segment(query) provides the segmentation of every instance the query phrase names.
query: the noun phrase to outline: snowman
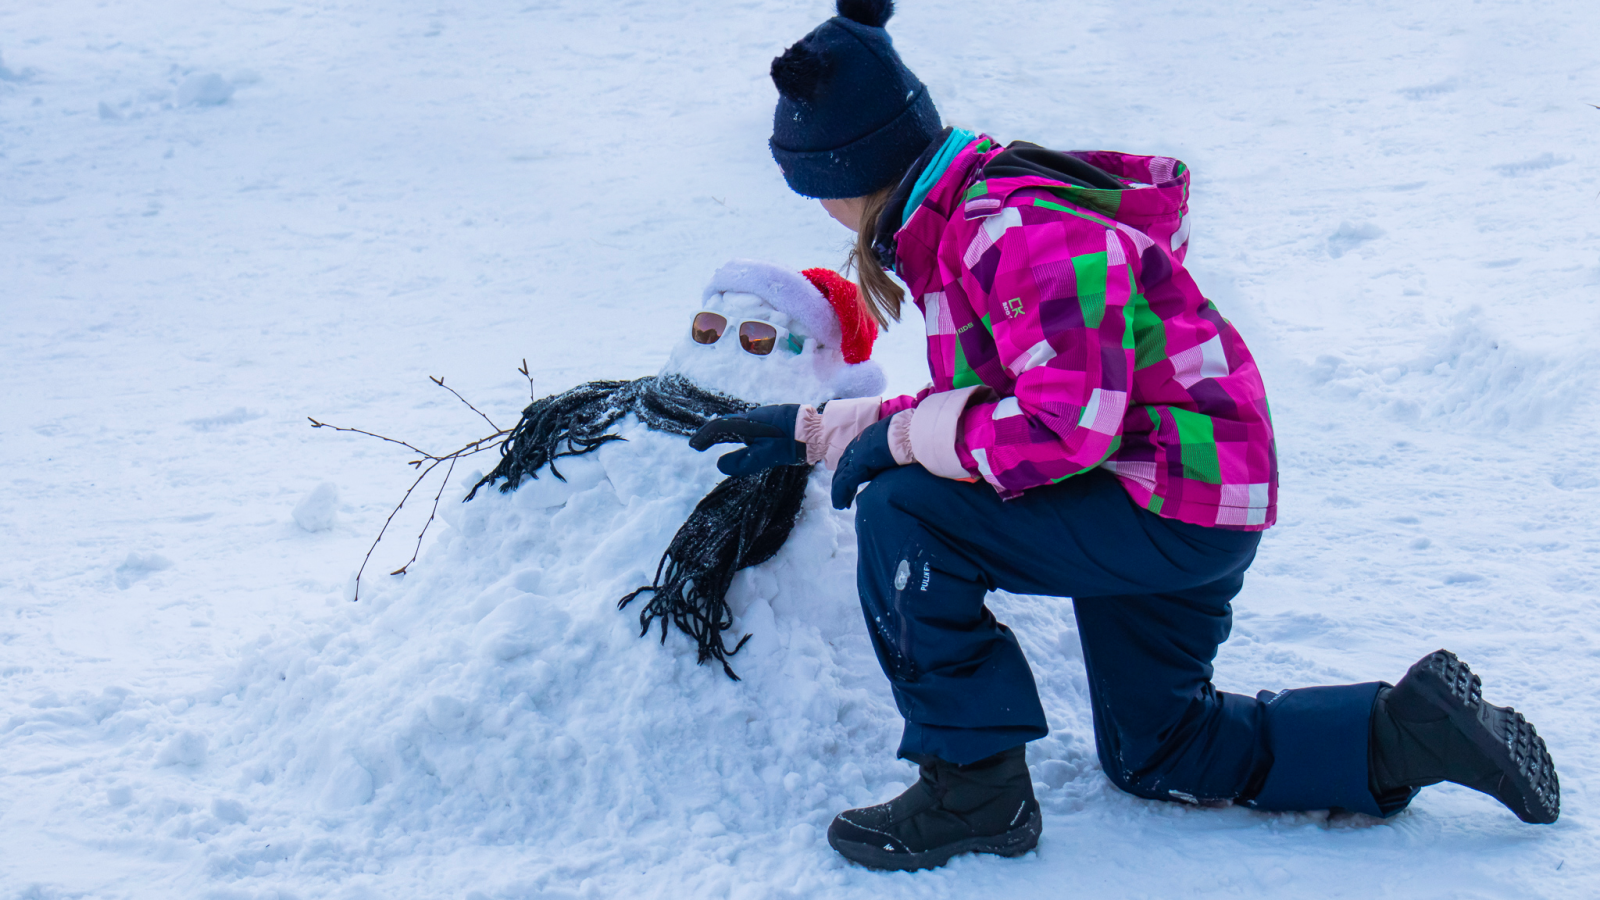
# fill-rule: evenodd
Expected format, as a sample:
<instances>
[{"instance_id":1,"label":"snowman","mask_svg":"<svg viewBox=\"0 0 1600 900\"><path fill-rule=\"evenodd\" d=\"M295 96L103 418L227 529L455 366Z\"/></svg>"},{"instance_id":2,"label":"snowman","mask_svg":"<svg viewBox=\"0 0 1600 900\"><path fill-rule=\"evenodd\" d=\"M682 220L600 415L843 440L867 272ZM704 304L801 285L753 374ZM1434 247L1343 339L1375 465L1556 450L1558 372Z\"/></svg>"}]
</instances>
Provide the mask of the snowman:
<instances>
[{"instance_id":1,"label":"snowman","mask_svg":"<svg viewBox=\"0 0 1600 900\"><path fill-rule=\"evenodd\" d=\"M793 270L757 261L733 260L717 270L694 308L685 312L685 332L658 375L627 382L592 382L532 403L502 447L502 462L472 489L493 485L522 505L545 509L585 505L598 490L620 502L664 509L663 501L691 496L697 500L671 538L651 582L620 598L624 607L637 601L642 634L658 623L664 640L671 624L697 641L700 663L716 660L730 677L737 678L727 659L743 646L742 637L730 650L721 635L735 624L729 593L739 572L770 561L782 551L806 508L812 528L825 527L829 534L850 526L807 499L813 469L806 465L784 466L751 475L719 479L713 454L696 453L684 439L712 418L779 401L819 404L829 399L880 395L886 382L882 368L869 357L878 332L851 283L830 269Z\"/></svg>"},{"instance_id":2,"label":"snowman","mask_svg":"<svg viewBox=\"0 0 1600 900\"><path fill-rule=\"evenodd\" d=\"M732 849L788 841L797 819L820 820L842 802L866 804L906 774L889 752L901 727L856 601L854 518L832 509L823 467L785 466L752 477L722 478L715 453L696 453L686 438L708 418L768 400L807 402L880 390L884 373L869 359L874 333L847 281L831 273L736 261L718 270L704 293L682 304L680 338L658 376L582 385L530 405L478 499L439 507L447 526L403 579L379 580L359 604L341 604L327 620L249 645L212 696L185 714L194 734L214 734L203 766L165 766L147 774L176 797L198 789L248 799L252 822L222 827L208 839L208 858L247 871L260 860L262 842L306 849L309 860L374 858L373 833L395 860L421 852L501 853L512 882L494 893L526 893L526 884L567 878L571 860L600 847L605 860L648 858L668 833L685 858L712 859ZM116 812L150 831L168 826L159 805L134 803ZM176 723L134 737L145 759L158 758ZM641 624L660 632L663 645L640 639ZM300 822L320 836L303 840Z\"/></svg>"}]
</instances>

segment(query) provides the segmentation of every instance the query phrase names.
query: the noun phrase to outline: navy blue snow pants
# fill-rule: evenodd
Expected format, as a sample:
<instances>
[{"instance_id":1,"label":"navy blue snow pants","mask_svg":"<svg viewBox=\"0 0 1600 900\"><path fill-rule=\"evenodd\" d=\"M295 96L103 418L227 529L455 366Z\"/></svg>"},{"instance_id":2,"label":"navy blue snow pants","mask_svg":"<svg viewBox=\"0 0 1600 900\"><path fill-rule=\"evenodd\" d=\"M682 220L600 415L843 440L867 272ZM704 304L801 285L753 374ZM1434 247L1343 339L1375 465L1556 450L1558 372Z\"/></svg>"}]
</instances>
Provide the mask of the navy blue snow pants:
<instances>
[{"instance_id":1,"label":"navy blue snow pants","mask_svg":"<svg viewBox=\"0 0 1600 900\"><path fill-rule=\"evenodd\" d=\"M1368 787L1368 722L1379 683L1306 688L1248 696L1218 692L1211 683L1213 658L1231 628L1231 603L1255 554L1260 534L1189 525L1155 515L1134 505L1115 478L1100 468L1003 502L989 485L941 479L915 464L881 473L857 498L858 584L869 631L905 722L900 757L930 755L964 765L1049 733L1035 683L1017 639L984 605L988 590L1072 598L1088 677L1099 759L1107 776L1123 790L1145 798L1188 801L1233 800L1266 810L1343 809L1390 815L1405 804L1378 806Z\"/></svg>"}]
</instances>

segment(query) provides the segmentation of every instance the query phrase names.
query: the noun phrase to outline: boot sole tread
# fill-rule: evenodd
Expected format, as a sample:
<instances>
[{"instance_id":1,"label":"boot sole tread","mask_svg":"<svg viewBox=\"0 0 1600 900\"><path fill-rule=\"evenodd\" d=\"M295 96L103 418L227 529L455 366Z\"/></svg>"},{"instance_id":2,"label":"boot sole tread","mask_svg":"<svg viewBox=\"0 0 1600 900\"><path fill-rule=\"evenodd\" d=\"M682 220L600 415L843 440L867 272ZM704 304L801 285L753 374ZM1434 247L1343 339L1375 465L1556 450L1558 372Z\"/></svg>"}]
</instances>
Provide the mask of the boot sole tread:
<instances>
[{"instance_id":1,"label":"boot sole tread","mask_svg":"<svg viewBox=\"0 0 1600 900\"><path fill-rule=\"evenodd\" d=\"M1493 794L1523 821L1534 824L1551 824L1559 817L1560 797L1559 781L1545 743L1525 717L1512 708L1494 706L1483 701L1481 679L1451 651L1439 650L1412 666L1405 680L1431 708L1446 712L1453 724L1502 770L1500 786Z\"/></svg>"}]
</instances>

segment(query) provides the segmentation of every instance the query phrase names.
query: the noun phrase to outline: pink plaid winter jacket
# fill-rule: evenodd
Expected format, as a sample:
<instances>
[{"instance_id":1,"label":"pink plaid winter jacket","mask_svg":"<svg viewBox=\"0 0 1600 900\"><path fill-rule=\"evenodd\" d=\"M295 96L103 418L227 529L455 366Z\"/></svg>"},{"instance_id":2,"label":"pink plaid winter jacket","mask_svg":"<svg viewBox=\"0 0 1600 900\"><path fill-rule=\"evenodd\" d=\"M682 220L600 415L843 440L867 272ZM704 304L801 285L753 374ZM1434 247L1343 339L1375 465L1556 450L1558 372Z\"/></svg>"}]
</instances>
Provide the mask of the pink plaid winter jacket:
<instances>
[{"instance_id":1,"label":"pink plaid winter jacket","mask_svg":"<svg viewBox=\"0 0 1600 900\"><path fill-rule=\"evenodd\" d=\"M957 153L896 235L897 269L925 317L932 385L916 395L887 399L873 408L841 400L829 405L830 418L855 414L861 424L914 409L890 430L897 456L911 457L939 476L987 481L1005 498L1101 466L1114 474L1137 504L1158 514L1195 525L1262 531L1276 521L1277 470L1272 427L1262 379L1244 342L1182 267L1190 225L1186 216L1190 174L1176 159L1098 152L1070 154L1104 170L1126 186L1123 190L1092 189L1030 175L981 179L983 166L1002 149L981 136Z\"/></svg>"}]
</instances>

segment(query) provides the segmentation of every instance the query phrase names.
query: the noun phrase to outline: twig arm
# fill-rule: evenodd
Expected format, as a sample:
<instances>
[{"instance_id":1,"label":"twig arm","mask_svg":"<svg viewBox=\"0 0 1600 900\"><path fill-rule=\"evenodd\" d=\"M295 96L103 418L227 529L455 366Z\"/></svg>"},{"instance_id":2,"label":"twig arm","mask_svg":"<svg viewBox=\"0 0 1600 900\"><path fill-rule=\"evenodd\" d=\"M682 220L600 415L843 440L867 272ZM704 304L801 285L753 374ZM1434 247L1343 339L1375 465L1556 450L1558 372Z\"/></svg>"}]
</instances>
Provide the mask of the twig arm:
<instances>
[{"instance_id":1,"label":"twig arm","mask_svg":"<svg viewBox=\"0 0 1600 900\"><path fill-rule=\"evenodd\" d=\"M352 602L359 601L360 581L366 566L370 561L371 556L382 539L388 527L414 491L440 462L436 461L427 466L405 492L401 499L389 514L383 526L369 548L358 571L356 578L356 587Z\"/></svg>"},{"instance_id":2,"label":"twig arm","mask_svg":"<svg viewBox=\"0 0 1600 900\"><path fill-rule=\"evenodd\" d=\"M530 400L536 402L538 398L526 359L527 358L523 358L521 366L517 370L528 382L530 394Z\"/></svg>"},{"instance_id":3,"label":"twig arm","mask_svg":"<svg viewBox=\"0 0 1600 900\"><path fill-rule=\"evenodd\" d=\"M412 557L400 568L390 573L392 575L401 575L406 574L408 567L416 561L426 532L436 517L439 504L442 494L448 485L456 462L460 457L453 454L449 457L450 463L434 499L428 520L424 524L419 533Z\"/></svg>"},{"instance_id":4,"label":"twig arm","mask_svg":"<svg viewBox=\"0 0 1600 900\"><path fill-rule=\"evenodd\" d=\"M499 432L504 432L489 417L476 407L469 401L452 388L447 385L442 377L428 376L430 380L439 386L444 388L455 396L459 400L475 413L481 417L492 428Z\"/></svg>"},{"instance_id":5,"label":"twig arm","mask_svg":"<svg viewBox=\"0 0 1600 900\"><path fill-rule=\"evenodd\" d=\"M336 431L356 433L376 438L405 447L427 459L434 460L439 458L406 442L357 428L338 426L323 422L308 416L309 420L314 428L329 428Z\"/></svg>"}]
</instances>

